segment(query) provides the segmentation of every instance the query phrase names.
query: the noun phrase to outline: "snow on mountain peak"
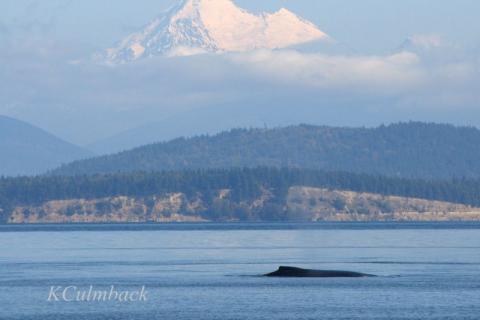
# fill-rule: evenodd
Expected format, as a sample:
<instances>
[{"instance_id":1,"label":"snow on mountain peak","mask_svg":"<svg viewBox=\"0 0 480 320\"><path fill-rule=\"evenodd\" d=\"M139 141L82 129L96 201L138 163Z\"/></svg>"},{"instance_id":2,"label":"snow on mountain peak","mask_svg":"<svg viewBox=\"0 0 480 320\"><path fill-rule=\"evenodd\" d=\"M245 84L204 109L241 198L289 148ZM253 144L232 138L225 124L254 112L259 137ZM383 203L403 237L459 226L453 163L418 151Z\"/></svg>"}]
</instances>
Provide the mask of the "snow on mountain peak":
<instances>
[{"instance_id":1,"label":"snow on mountain peak","mask_svg":"<svg viewBox=\"0 0 480 320\"><path fill-rule=\"evenodd\" d=\"M141 30L126 37L114 47L106 50L101 56L103 60L110 64L119 64L154 56L167 56L190 55L205 52L236 52L249 51L257 49L277 49L314 41L328 39L328 35L318 29L314 24L299 17L287 9L283 8L274 13L265 13L256 15L236 6L232 0L181 0L167 12L152 21Z\"/></svg>"}]
</instances>

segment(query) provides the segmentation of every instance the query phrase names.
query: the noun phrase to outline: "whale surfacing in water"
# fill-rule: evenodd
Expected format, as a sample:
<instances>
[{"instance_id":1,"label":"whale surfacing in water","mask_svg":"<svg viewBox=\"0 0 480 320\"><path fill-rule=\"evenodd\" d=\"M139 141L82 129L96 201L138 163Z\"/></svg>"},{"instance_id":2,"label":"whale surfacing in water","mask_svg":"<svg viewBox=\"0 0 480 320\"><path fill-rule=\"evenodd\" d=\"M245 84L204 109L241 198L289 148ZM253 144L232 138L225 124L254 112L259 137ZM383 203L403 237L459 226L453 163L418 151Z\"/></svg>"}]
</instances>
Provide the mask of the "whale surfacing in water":
<instances>
[{"instance_id":1,"label":"whale surfacing in water","mask_svg":"<svg viewBox=\"0 0 480 320\"><path fill-rule=\"evenodd\" d=\"M293 267L281 266L277 271L263 275L269 277L294 277L327 278L348 278L371 277L375 277L375 275L366 274L362 273L347 271L325 270L319 270L305 269Z\"/></svg>"}]
</instances>

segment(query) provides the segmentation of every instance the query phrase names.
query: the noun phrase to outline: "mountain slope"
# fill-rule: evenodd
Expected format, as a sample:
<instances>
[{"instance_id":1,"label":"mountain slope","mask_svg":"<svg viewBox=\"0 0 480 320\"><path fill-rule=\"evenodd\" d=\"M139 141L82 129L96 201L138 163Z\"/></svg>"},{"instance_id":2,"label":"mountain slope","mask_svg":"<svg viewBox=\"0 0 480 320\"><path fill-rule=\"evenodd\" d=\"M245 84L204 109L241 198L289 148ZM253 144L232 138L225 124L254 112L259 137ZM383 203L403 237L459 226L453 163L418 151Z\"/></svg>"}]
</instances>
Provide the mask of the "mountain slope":
<instances>
[{"instance_id":1,"label":"mountain slope","mask_svg":"<svg viewBox=\"0 0 480 320\"><path fill-rule=\"evenodd\" d=\"M110 173L120 171L149 171L197 168L254 167L260 166L291 167L331 170L337 170L405 177L438 178L463 177L480 177L480 131L474 128L412 122L398 124L371 129L363 128L334 128L302 125L268 130L259 129L243 130L234 130L213 136L201 136L188 139L178 139L168 142L149 145L117 154L72 163L55 170L54 174L79 174Z\"/></svg>"},{"instance_id":2,"label":"mountain slope","mask_svg":"<svg viewBox=\"0 0 480 320\"><path fill-rule=\"evenodd\" d=\"M42 130L24 122L14 119L8 117L0 116L0 175L29 175L42 173L59 165L79 159L85 158L93 155L91 152L66 142Z\"/></svg>"},{"instance_id":3,"label":"mountain slope","mask_svg":"<svg viewBox=\"0 0 480 320\"><path fill-rule=\"evenodd\" d=\"M283 8L275 13L265 13L261 15L254 15L238 7L230 0L182 0L165 13L152 21L141 30L128 36L103 54L102 60L111 64L123 63L146 57L161 55L173 56L182 55L189 55L204 52L247 51L257 49L277 49L328 38L326 34L318 29L314 24L300 18L293 13Z\"/></svg>"}]
</instances>

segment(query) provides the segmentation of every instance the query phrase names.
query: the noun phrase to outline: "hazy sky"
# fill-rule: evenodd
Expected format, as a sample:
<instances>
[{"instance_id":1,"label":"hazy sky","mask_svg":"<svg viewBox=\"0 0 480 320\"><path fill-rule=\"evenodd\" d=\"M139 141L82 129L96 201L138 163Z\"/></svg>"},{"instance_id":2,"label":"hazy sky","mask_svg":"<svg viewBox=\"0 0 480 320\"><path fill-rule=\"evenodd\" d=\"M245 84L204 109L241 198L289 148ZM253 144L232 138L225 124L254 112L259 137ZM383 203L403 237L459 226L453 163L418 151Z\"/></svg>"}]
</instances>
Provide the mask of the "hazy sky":
<instances>
[{"instance_id":1,"label":"hazy sky","mask_svg":"<svg viewBox=\"0 0 480 320\"><path fill-rule=\"evenodd\" d=\"M284 6L316 24L334 39L351 49L351 56L318 53L280 52L262 52L170 59L156 59L118 68L106 68L91 64L73 65L72 60L89 58L96 50L104 49L144 25L172 4L172 0L1 0L0 8L0 113L26 120L73 142L86 144L150 122L164 120L172 116L204 114L202 108L236 108L250 114L238 115L238 126L272 123L306 122L340 125L371 125L402 120L417 120L447 122L480 126L480 34L480 0L236 0L237 4L252 11L274 11ZM227 120L228 113L223 119L204 119L210 126L203 124L198 128L213 128L217 124L236 126ZM408 46L402 47L409 38Z\"/></svg>"}]
</instances>

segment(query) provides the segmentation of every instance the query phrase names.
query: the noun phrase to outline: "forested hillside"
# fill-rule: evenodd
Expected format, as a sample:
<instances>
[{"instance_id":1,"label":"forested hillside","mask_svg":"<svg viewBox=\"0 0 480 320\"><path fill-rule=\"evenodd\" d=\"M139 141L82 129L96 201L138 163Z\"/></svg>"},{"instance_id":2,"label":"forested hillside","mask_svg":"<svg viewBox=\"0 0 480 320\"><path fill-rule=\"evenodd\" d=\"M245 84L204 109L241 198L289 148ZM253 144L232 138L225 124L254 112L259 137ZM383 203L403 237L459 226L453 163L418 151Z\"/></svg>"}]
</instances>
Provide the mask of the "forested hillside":
<instances>
[{"instance_id":1,"label":"forested hillside","mask_svg":"<svg viewBox=\"0 0 480 320\"><path fill-rule=\"evenodd\" d=\"M463 177L476 178L480 176L480 131L475 128L412 122L372 128L335 128L304 125L272 129L238 129L212 136L200 136L186 139L182 138L168 142L149 145L117 154L71 163L51 172L57 175L68 175L123 172L244 167L256 167L260 166L302 168L374 174L411 178L442 178Z\"/></svg>"}]
</instances>

